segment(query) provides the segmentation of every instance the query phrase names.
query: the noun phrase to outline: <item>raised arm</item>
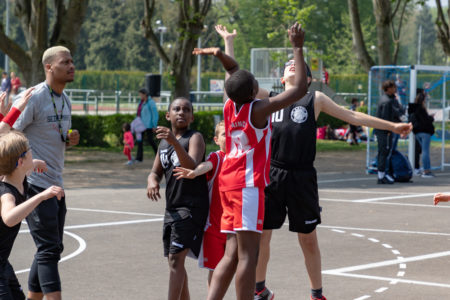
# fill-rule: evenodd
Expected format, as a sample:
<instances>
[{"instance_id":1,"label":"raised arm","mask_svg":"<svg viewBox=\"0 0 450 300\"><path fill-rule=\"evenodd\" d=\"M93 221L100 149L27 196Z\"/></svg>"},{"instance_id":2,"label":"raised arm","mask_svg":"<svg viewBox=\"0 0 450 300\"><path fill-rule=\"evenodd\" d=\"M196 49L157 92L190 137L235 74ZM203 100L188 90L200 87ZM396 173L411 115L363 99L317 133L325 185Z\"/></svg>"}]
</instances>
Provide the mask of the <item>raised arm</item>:
<instances>
[{"instance_id":1,"label":"raised arm","mask_svg":"<svg viewBox=\"0 0 450 300\"><path fill-rule=\"evenodd\" d=\"M256 102L252 114L252 122L257 126L266 123L266 119L270 114L290 105L303 97L307 92L307 84L306 69L303 54L303 47L305 34L300 24L294 23L288 31L291 44L292 44L295 64L295 79L292 87L291 88L276 96Z\"/></svg>"},{"instance_id":2,"label":"raised arm","mask_svg":"<svg viewBox=\"0 0 450 300\"><path fill-rule=\"evenodd\" d=\"M221 62L223 66L226 71L226 79L232 74L238 70L239 70L239 66L237 62L236 62L234 58L224 53L220 50L221 49L216 47L214 48L194 48L193 54L196 55L212 55L218 58ZM224 92L223 101L225 102L228 98L228 97L225 91Z\"/></svg>"},{"instance_id":3,"label":"raised arm","mask_svg":"<svg viewBox=\"0 0 450 300\"><path fill-rule=\"evenodd\" d=\"M1 196L0 200L1 202L1 216L3 221L8 227L12 227L16 225L22 221L31 211L43 201L56 196L59 201L64 195L64 190L60 187L52 186L47 189L24 202L19 205L15 206L15 199L13 195L8 193Z\"/></svg>"},{"instance_id":4,"label":"raised arm","mask_svg":"<svg viewBox=\"0 0 450 300\"><path fill-rule=\"evenodd\" d=\"M225 46L225 53L233 58L235 58L234 51L234 39L237 35L237 33L235 29L234 29L232 33L228 32L228 31L225 26L219 24L215 26L216 32L223 38ZM266 89L259 87L258 92L256 96L257 99L262 99L267 98L269 97L269 93ZM229 77L231 73L226 72L225 81ZM227 98L225 94L224 97L224 102L226 101L228 97ZM240 68L238 67L234 72L238 70Z\"/></svg>"},{"instance_id":5,"label":"raised arm","mask_svg":"<svg viewBox=\"0 0 450 300\"><path fill-rule=\"evenodd\" d=\"M24 110L30 99L32 95L32 90L33 92L34 88L29 88L29 89L25 91L23 95L15 104L8 113L2 120L0 123L0 133L4 133L9 131L12 127L17 119ZM1 101L1 98L3 95L0 98Z\"/></svg>"},{"instance_id":6,"label":"raised arm","mask_svg":"<svg viewBox=\"0 0 450 300\"><path fill-rule=\"evenodd\" d=\"M353 125L360 126L366 126L378 129L391 131L399 134L403 137L409 134L412 129L412 123L395 123L374 117L360 112L352 111L336 104L336 103L323 93L317 91L315 94L315 116L317 121L320 112L322 111L334 117L347 122Z\"/></svg>"},{"instance_id":7,"label":"raised arm","mask_svg":"<svg viewBox=\"0 0 450 300\"><path fill-rule=\"evenodd\" d=\"M180 167L176 167L174 170L174 176L178 179L186 178L189 179L193 179L198 176L205 174L212 170L213 166L213 165L210 161L206 161L199 164L194 170Z\"/></svg>"}]
</instances>

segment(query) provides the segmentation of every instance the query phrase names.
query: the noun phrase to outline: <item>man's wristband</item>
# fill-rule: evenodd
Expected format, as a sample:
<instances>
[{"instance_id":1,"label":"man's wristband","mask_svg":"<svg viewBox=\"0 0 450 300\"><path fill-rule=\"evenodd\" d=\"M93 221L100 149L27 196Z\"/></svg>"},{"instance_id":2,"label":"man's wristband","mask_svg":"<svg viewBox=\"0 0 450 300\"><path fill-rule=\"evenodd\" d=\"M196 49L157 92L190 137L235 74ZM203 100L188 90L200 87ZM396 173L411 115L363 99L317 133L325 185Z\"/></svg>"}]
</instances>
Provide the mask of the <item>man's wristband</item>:
<instances>
[{"instance_id":1,"label":"man's wristband","mask_svg":"<svg viewBox=\"0 0 450 300\"><path fill-rule=\"evenodd\" d=\"M4 116L1 112L0 114L0 121L2 121L4 117Z\"/></svg>"},{"instance_id":2,"label":"man's wristband","mask_svg":"<svg viewBox=\"0 0 450 300\"><path fill-rule=\"evenodd\" d=\"M21 113L21 111L15 107L13 107L3 119L3 120L1 121L6 123L11 127L13 127L14 124L20 115Z\"/></svg>"}]
</instances>

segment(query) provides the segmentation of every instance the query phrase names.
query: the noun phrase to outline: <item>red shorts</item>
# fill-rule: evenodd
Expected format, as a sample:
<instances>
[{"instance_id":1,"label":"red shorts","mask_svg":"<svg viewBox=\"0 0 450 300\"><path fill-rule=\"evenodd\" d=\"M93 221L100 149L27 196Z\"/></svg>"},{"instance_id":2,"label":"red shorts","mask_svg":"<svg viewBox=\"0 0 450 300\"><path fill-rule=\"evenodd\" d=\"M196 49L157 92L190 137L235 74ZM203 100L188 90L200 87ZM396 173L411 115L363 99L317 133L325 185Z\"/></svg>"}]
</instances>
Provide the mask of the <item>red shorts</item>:
<instances>
[{"instance_id":1,"label":"red shorts","mask_svg":"<svg viewBox=\"0 0 450 300\"><path fill-rule=\"evenodd\" d=\"M213 234L207 231L205 231L203 236L203 240L200 252L198 259L199 267L214 270L222 258L225 252L226 240L226 235L224 234L216 235L218 234Z\"/></svg>"},{"instance_id":2,"label":"red shorts","mask_svg":"<svg viewBox=\"0 0 450 300\"><path fill-rule=\"evenodd\" d=\"M263 228L264 212L264 188L258 188L246 188L235 190L221 192L221 197L223 212L221 220L221 232L226 233L235 233L235 231L249 231L262 232Z\"/></svg>"}]
</instances>

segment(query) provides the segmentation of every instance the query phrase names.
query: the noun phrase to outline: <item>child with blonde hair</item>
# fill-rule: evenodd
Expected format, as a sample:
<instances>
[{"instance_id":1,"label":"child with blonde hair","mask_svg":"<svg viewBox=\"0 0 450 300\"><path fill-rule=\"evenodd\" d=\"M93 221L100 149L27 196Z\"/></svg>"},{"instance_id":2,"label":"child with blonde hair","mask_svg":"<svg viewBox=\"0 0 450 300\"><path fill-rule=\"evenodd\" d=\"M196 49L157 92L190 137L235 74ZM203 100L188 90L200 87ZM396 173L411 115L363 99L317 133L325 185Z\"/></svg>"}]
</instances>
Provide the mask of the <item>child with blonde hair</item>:
<instances>
[{"instance_id":1,"label":"child with blonde hair","mask_svg":"<svg viewBox=\"0 0 450 300\"><path fill-rule=\"evenodd\" d=\"M225 125L223 120L216 125L215 130L214 142L221 148L217 151L210 153L206 161L198 165L194 170L180 167L174 169L174 175L179 179L184 178L189 179L193 179L201 175L206 174L206 178L208 183L209 197L209 213L204 232L202 244L199 257L199 266L210 270L208 276L208 287L209 287L213 273L217 265L225 253L226 238L226 234L221 232L220 227L223 210L221 200L219 188L219 181L218 179L225 154L225 146L226 142Z\"/></svg>"},{"instance_id":2,"label":"child with blonde hair","mask_svg":"<svg viewBox=\"0 0 450 300\"><path fill-rule=\"evenodd\" d=\"M4 176L0 184L0 294L0 299L26 299L12 267L8 260L10 254L21 225L21 221L38 205L43 201L55 196L59 199L65 195L61 187L53 186L27 200L26 193L28 186L26 176L36 169L40 171L45 171L46 167L44 162L39 160L33 161L31 150L27 138L21 133L16 131L12 131L5 134L0 137L0 173Z\"/></svg>"}]
</instances>

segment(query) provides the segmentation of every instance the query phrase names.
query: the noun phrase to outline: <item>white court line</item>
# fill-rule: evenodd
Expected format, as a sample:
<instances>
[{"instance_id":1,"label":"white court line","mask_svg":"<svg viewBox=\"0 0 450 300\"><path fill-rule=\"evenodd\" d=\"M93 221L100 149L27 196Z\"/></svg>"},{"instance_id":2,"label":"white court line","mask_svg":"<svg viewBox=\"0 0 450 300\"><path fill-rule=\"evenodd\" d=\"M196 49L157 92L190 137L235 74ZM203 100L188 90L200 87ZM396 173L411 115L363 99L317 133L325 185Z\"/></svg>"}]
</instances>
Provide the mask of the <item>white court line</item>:
<instances>
[{"instance_id":1,"label":"white court line","mask_svg":"<svg viewBox=\"0 0 450 300\"><path fill-rule=\"evenodd\" d=\"M135 224L153 222L163 221L163 218L159 218L155 219L144 219L140 220L124 221L113 222L99 223L80 225L65 226L65 229L76 229L87 228L100 227L111 226L122 225Z\"/></svg>"},{"instance_id":2,"label":"white court line","mask_svg":"<svg viewBox=\"0 0 450 300\"><path fill-rule=\"evenodd\" d=\"M319 180L318 183L330 183L339 182L356 181L370 181L375 180L373 181L377 180L373 178L365 178L360 177L356 178L341 179L323 180Z\"/></svg>"},{"instance_id":3,"label":"white court line","mask_svg":"<svg viewBox=\"0 0 450 300\"><path fill-rule=\"evenodd\" d=\"M389 288L385 287L382 287L374 291L377 293L381 293L387 290Z\"/></svg>"},{"instance_id":4,"label":"white court line","mask_svg":"<svg viewBox=\"0 0 450 300\"><path fill-rule=\"evenodd\" d=\"M66 226L63 228L68 229L75 229L90 228L99 227L112 226L123 225L134 224L145 223L163 221L163 218L158 218L154 219L144 219L140 220L122 221L114 222L98 223L90 224L78 225ZM31 232L27 229L25 230L20 230L19 233L27 233Z\"/></svg>"},{"instance_id":5,"label":"white court line","mask_svg":"<svg viewBox=\"0 0 450 300\"><path fill-rule=\"evenodd\" d=\"M369 181L373 180L375 183L376 179L375 177L366 177L368 178L359 177L357 178L353 178L339 179L323 180L319 180L318 183L328 183L353 181ZM437 173L439 174L435 177L443 177L449 175L450 175L450 173L444 172L446 173Z\"/></svg>"},{"instance_id":6,"label":"white court line","mask_svg":"<svg viewBox=\"0 0 450 300\"><path fill-rule=\"evenodd\" d=\"M357 237L364 237L364 235L356 233L352 233L351 235Z\"/></svg>"},{"instance_id":7,"label":"white court line","mask_svg":"<svg viewBox=\"0 0 450 300\"><path fill-rule=\"evenodd\" d=\"M150 214L146 213L128 212L120 211L104 210L94 209L76 208L68 208L68 210L82 211L95 212L107 213L116 214L136 215L145 216L150 216L161 217L164 215L158 214Z\"/></svg>"},{"instance_id":8,"label":"white court line","mask_svg":"<svg viewBox=\"0 0 450 300\"><path fill-rule=\"evenodd\" d=\"M403 277L405 274L405 272L403 271L399 271L397 274L398 277Z\"/></svg>"},{"instance_id":9,"label":"white court line","mask_svg":"<svg viewBox=\"0 0 450 300\"><path fill-rule=\"evenodd\" d=\"M332 189L319 189L319 192L341 193L360 194L379 194L398 195L414 195L418 193L410 192L406 192L386 191L376 191L356 190L352 190Z\"/></svg>"},{"instance_id":10,"label":"white court line","mask_svg":"<svg viewBox=\"0 0 450 300\"><path fill-rule=\"evenodd\" d=\"M362 300L367 299L371 297L370 295L366 295L353 299L356 300Z\"/></svg>"},{"instance_id":11,"label":"white court line","mask_svg":"<svg viewBox=\"0 0 450 300\"><path fill-rule=\"evenodd\" d=\"M386 205L402 206L419 207L424 207L431 208L435 209L450 208L450 205L444 205L436 206L432 204L418 204L406 203L386 202L367 202L367 204ZM334 202L355 203L362 203L366 204L365 202L359 201L352 199L342 199L324 198L320 197L320 201ZM430 197L430 202L432 201Z\"/></svg>"},{"instance_id":12,"label":"white court line","mask_svg":"<svg viewBox=\"0 0 450 300\"><path fill-rule=\"evenodd\" d=\"M382 244L383 247L390 249L392 248L392 246L388 244Z\"/></svg>"},{"instance_id":13,"label":"white court line","mask_svg":"<svg viewBox=\"0 0 450 300\"><path fill-rule=\"evenodd\" d=\"M336 272L338 273L327 274L329 275L333 275L347 277L376 280L389 282L391 284L401 283L412 284L430 286L439 287L450 288L450 284L445 284L432 282L420 281L395 278L394 278L375 276L363 275L346 273L342 273Z\"/></svg>"},{"instance_id":14,"label":"white court line","mask_svg":"<svg viewBox=\"0 0 450 300\"><path fill-rule=\"evenodd\" d=\"M377 243L380 241L374 238L369 238L368 240L372 242Z\"/></svg>"},{"instance_id":15,"label":"white court line","mask_svg":"<svg viewBox=\"0 0 450 300\"><path fill-rule=\"evenodd\" d=\"M403 264L399 264L399 268L402 269L406 269L406 264L402 263Z\"/></svg>"},{"instance_id":16,"label":"white court line","mask_svg":"<svg viewBox=\"0 0 450 300\"><path fill-rule=\"evenodd\" d=\"M363 228L349 227L339 226L319 225L317 226L321 228L334 229L338 229L350 231L353 230L377 232L390 233L412 234L426 235L439 236L450 236L450 233L425 232L414 231L394 230L383 229ZM288 223L283 224L288 226Z\"/></svg>"},{"instance_id":17,"label":"white court line","mask_svg":"<svg viewBox=\"0 0 450 300\"><path fill-rule=\"evenodd\" d=\"M328 274L340 273L371 269L376 268L394 265L396 265L400 263L404 263L416 261L420 261L437 258L441 257L450 256L450 251L443 251L445 252L440 252L423 255L406 258L390 260L372 263L361 265L347 267L335 269L327 270L323 271L323 273Z\"/></svg>"},{"instance_id":18,"label":"white court line","mask_svg":"<svg viewBox=\"0 0 450 300\"><path fill-rule=\"evenodd\" d=\"M86 242L79 236L75 234L70 232L64 231L64 235L65 234L72 237L76 240L78 241L79 245L78 249L72 253L60 259L60 262L62 262L70 259L82 253L86 248ZM30 268L21 270L15 272L15 274L18 274L28 272L30 271Z\"/></svg>"},{"instance_id":19,"label":"white court line","mask_svg":"<svg viewBox=\"0 0 450 300\"><path fill-rule=\"evenodd\" d=\"M392 253L396 255L400 254L400 251L398 250L392 250Z\"/></svg>"},{"instance_id":20,"label":"white court line","mask_svg":"<svg viewBox=\"0 0 450 300\"><path fill-rule=\"evenodd\" d=\"M353 202L358 202L356 203L363 202L367 202L382 201L386 200L403 199L412 198L427 197L434 196L435 193L423 193L425 194L408 195L396 196L386 197L382 197L365 199L357 200L353 200ZM430 201L431 203L431 198Z\"/></svg>"}]
</instances>

